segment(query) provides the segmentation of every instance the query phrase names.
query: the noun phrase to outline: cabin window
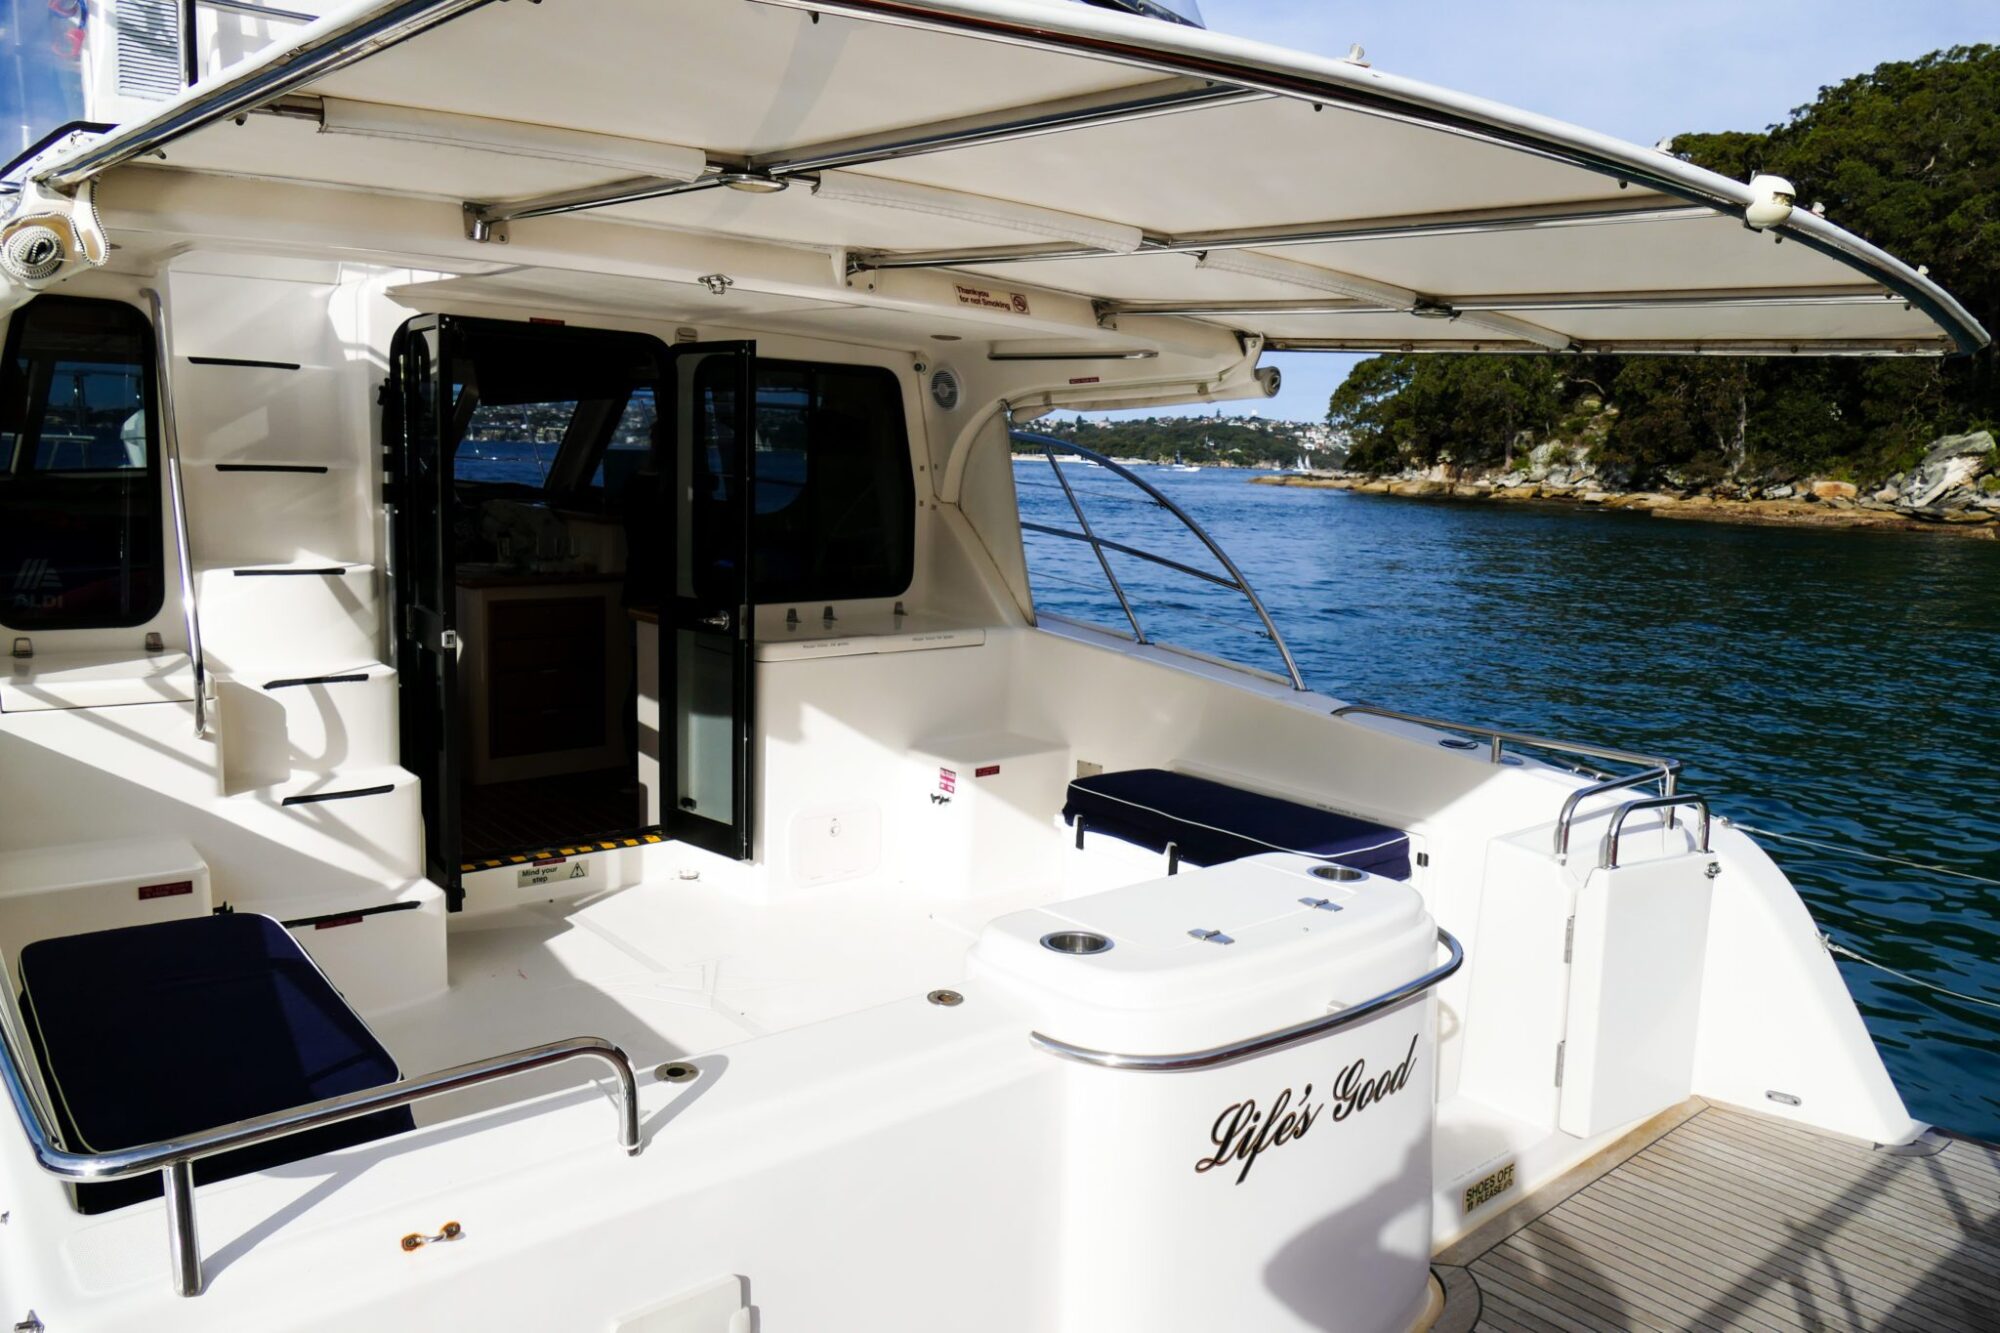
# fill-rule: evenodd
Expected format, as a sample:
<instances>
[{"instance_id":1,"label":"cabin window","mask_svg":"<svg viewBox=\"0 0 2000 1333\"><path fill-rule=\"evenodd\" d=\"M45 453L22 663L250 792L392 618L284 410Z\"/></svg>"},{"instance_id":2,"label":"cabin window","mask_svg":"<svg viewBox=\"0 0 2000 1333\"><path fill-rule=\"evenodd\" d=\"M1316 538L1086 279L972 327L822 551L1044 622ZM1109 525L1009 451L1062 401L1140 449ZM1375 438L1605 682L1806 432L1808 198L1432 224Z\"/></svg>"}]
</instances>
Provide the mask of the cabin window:
<instances>
[{"instance_id":1,"label":"cabin window","mask_svg":"<svg viewBox=\"0 0 2000 1333\"><path fill-rule=\"evenodd\" d=\"M127 627L146 623L161 609L166 588L152 327L136 309L119 302L43 295L19 310L10 322L0 374L0 604L6 626L22 630Z\"/></svg>"},{"instance_id":2,"label":"cabin window","mask_svg":"<svg viewBox=\"0 0 2000 1333\"><path fill-rule=\"evenodd\" d=\"M757 394L752 548L755 597L760 604L893 597L907 591L914 569L915 499L901 385L892 371L874 367L759 360L755 372ZM705 364L697 382L698 471L706 470L712 487L722 488L733 470L732 395L725 362Z\"/></svg>"}]
</instances>

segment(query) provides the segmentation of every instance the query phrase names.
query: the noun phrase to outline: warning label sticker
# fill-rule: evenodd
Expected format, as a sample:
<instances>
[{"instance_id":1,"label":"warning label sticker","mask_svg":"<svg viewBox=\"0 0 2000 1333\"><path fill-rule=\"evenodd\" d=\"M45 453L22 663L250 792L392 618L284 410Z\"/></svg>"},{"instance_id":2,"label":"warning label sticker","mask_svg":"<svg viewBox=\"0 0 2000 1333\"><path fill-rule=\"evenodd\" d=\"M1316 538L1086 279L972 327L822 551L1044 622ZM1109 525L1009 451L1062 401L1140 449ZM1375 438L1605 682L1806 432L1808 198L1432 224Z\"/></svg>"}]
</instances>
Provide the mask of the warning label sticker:
<instances>
[{"instance_id":1,"label":"warning label sticker","mask_svg":"<svg viewBox=\"0 0 2000 1333\"><path fill-rule=\"evenodd\" d=\"M954 288L959 304L984 309L998 310L1023 315L1030 314L1029 302L1025 294L1017 292L998 292L955 283Z\"/></svg>"},{"instance_id":2,"label":"warning label sticker","mask_svg":"<svg viewBox=\"0 0 2000 1333\"><path fill-rule=\"evenodd\" d=\"M584 880L589 878L590 866L588 861L579 859L575 861L558 861L533 865L521 868L518 873L517 887L528 887L544 885L560 881Z\"/></svg>"},{"instance_id":3,"label":"warning label sticker","mask_svg":"<svg viewBox=\"0 0 2000 1333\"><path fill-rule=\"evenodd\" d=\"M957 777L955 770L948 768L940 767L937 786L940 793L951 794L955 792Z\"/></svg>"}]
</instances>

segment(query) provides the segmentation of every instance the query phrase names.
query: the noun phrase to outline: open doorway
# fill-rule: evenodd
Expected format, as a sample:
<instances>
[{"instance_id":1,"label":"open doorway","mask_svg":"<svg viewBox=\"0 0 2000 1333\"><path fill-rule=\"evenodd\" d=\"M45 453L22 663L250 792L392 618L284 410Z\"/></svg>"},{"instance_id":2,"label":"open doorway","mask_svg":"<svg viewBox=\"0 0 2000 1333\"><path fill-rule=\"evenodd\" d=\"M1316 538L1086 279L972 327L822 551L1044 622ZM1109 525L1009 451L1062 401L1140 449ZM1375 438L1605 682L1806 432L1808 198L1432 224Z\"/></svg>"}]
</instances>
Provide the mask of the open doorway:
<instances>
[{"instance_id":1,"label":"open doorway","mask_svg":"<svg viewBox=\"0 0 2000 1333\"><path fill-rule=\"evenodd\" d=\"M404 764L423 780L428 872L460 902L462 873L568 847L614 843L655 831L733 855L747 855L750 700L749 548L751 344L669 347L649 335L427 315L398 332L390 488Z\"/></svg>"}]
</instances>

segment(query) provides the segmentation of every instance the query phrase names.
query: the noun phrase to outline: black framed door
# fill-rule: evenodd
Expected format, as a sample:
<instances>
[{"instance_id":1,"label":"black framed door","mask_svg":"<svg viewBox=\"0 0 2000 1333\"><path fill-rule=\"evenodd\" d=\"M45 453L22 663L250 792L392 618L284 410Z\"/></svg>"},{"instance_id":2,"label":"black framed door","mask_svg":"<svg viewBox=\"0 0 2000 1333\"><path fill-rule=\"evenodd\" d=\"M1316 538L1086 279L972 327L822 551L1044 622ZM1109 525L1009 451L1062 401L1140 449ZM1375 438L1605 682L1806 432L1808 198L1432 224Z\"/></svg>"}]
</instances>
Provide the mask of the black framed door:
<instances>
[{"instance_id":1,"label":"black framed door","mask_svg":"<svg viewBox=\"0 0 2000 1333\"><path fill-rule=\"evenodd\" d=\"M385 485L394 583L392 599L402 765L418 776L425 833L425 874L446 891L449 910L462 906L460 808L462 744L458 688L455 558L452 537L452 453L455 446L451 320L426 315L403 325L393 342L384 434L388 461Z\"/></svg>"},{"instance_id":2,"label":"black framed door","mask_svg":"<svg viewBox=\"0 0 2000 1333\"><path fill-rule=\"evenodd\" d=\"M754 718L754 624L752 519L755 511L756 402L754 341L682 345L672 348L669 375L674 426L669 557L672 567L660 613L662 829L669 836L736 859L749 859L753 845L751 796Z\"/></svg>"}]
</instances>

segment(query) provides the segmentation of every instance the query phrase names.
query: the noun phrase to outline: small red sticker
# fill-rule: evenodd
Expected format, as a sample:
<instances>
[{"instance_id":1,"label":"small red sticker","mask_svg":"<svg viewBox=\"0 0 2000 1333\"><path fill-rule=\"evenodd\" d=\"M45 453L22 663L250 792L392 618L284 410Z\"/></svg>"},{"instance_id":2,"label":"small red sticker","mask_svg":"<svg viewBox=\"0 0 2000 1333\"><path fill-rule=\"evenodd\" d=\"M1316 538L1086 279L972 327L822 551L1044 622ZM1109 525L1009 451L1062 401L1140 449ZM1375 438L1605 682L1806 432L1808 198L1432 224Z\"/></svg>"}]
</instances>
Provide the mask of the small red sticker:
<instances>
[{"instance_id":1,"label":"small red sticker","mask_svg":"<svg viewBox=\"0 0 2000 1333\"><path fill-rule=\"evenodd\" d=\"M138 899L142 901L175 896L191 895L195 889L191 880L140 886L137 891Z\"/></svg>"},{"instance_id":2,"label":"small red sticker","mask_svg":"<svg viewBox=\"0 0 2000 1333\"><path fill-rule=\"evenodd\" d=\"M533 866L549 866L563 864L567 858L559 856L532 861Z\"/></svg>"},{"instance_id":3,"label":"small red sticker","mask_svg":"<svg viewBox=\"0 0 2000 1333\"><path fill-rule=\"evenodd\" d=\"M939 791L948 794L954 793L956 784L956 770L941 767L939 771L938 784Z\"/></svg>"},{"instance_id":4,"label":"small red sticker","mask_svg":"<svg viewBox=\"0 0 2000 1333\"><path fill-rule=\"evenodd\" d=\"M528 323L536 325L565 326L567 321L561 318L529 316Z\"/></svg>"},{"instance_id":5,"label":"small red sticker","mask_svg":"<svg viewBox=\"0 0 2000 1333\"><path fill-rule=\"evenodd\" d=\"M1084 377L1073 377L1068 380L1068 384L1073 385L1083 385L1101 383L1101 377L1097 376L1086 376Z\"/></svg>"},{"instance_id":6,"label":"small red sticker","mask_svg":"<svg viewBox=\"0 0 2000 1333\"><path fill-rule=\"evenodd\" d=\"M360 923L365 918L360 914L349 915L322 919L314 922L314 929L322 930Z\"/></svg>"},{"instance_id":7,"label":"small red sticker","mask_svg":"<svg viewBox=\"0 0 2000 1333\"><path fill-rule=\"evenodd\" d=\"M976 767L975 778L984 778L998 775L1002 769L999 764Z\"/></svg>"}]
</instances>

